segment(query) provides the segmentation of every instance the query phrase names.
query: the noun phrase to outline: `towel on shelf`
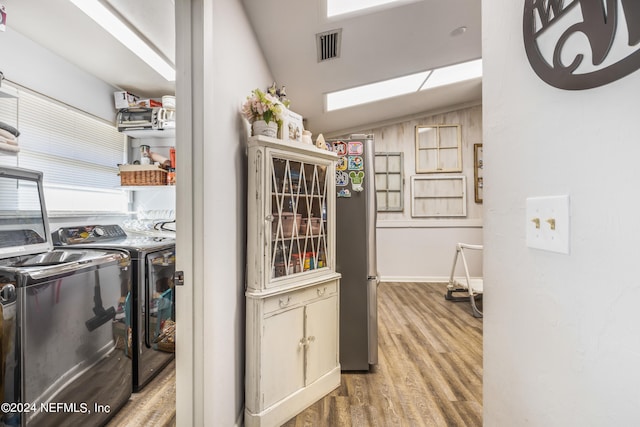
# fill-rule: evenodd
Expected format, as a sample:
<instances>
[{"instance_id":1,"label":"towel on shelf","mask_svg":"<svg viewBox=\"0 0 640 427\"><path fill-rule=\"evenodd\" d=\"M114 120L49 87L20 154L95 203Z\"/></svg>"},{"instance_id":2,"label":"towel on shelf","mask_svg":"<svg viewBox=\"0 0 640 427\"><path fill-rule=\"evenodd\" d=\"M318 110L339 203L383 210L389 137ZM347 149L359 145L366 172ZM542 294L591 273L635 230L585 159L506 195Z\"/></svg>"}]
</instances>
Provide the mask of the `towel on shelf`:
<instances>
[{"instance_id":1,"label":"towel on shelf","mask_svg":"<svg viewBox=\"0 0 640 427\"><path fill-rule=\"evenodd\" d=\"M3 136L0 133L0 142L11 145L16 146L18 146L18 142L16 138L15 140L15 137L11 138L7 138Z\"/></svg>"},{"instance_id":2,"label":"towel on shelf","mask_svg":"<svg viewBox=\"0 0 640 427\"><path fill-rule=\"evenodd\" d=\"M4 142L0 142L0 151L8 152L12 153L16 153L20 151L20 150L19 146L15 145L12 145Z\"/></svg>"},{"instance_id":3,"label":"towel on shelf","mask_svg":"<svg viewBox=\"0 0 640 427\"><path fill-rule=\"evenodd\" d=\"M16 136L8 131L4 129L0 128L0 137L8 141L16 141Z\"/></svg>"},{"instance_id":4,"label":"towel on shelf","mask_svg":"<svg viewBox=\"0 0 640 427\"><path fill-rule=\"evenodd\" d=\"M18 137L20 134L19 130L12 126L0 121L0 129L8 132L16 137Z\"/></svg>"},{"instance_id":5,"label":"towel on shelf","mask_svg":"<svg viewBox=\"0 0 640 427\"><path fill-rule=\"evenodd\" d=\"M14 145L18 145L18 141L12 134L10 139L1 134L0 135L0 142L4 142L5 144Z\"/></svg>"},{"instance_id":6,"label":"towel on shelf","mask_svg":"<svg viewBox=\"0 0 640 427\"><path fill-rule=\"evenodd\" d=\"M17 139L15 135L3 129L0 129L0 152L7 152L13 154L19 152L20 150Z\"/></svg>"}]
</instances>

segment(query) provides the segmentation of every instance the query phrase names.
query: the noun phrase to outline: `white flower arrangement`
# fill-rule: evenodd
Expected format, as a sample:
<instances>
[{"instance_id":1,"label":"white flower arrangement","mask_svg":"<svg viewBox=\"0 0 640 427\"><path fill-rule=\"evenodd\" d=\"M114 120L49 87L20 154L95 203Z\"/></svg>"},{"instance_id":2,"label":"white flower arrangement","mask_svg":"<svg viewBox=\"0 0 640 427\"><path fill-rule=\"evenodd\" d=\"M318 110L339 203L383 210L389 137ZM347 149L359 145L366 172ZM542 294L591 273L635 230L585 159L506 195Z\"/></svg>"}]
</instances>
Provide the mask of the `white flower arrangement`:
<instances>
[{"instance_id":1,"label":"white flower arrangement","mask_svg":"<svg viewBox=\"0 0 640 427\"><path fill-rule=\"evenodd\" d=\"M280 125L282 123L284 112L284 107L277 97L255 88L247 98L242 107L242 115L251 123L252 123L258 120L263 120L267 123L273 120Z\"/></svg>"}]
</instances>

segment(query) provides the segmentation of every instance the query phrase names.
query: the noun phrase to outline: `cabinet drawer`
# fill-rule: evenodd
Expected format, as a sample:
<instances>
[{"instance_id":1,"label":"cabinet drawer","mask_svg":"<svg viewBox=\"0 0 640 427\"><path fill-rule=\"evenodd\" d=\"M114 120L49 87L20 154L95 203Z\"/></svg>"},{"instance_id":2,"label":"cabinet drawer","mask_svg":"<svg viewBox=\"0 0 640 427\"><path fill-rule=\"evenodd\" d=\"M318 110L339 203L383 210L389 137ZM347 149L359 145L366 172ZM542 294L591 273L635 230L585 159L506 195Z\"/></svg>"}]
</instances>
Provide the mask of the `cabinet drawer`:
<instances>
[{"instance_id":1,"label":"cabinet drawer","mask_svg":"<svg viewBox=\"0 0 640 427\"><path fill-rule=\"evenodd\" d=\"M326 297L335 294L337 291L337 281L331 281L320 284L311 286L291 292L275 296L265 299L264 306L264 314L268 314L280 310L286 309L297 305L306 303L312 300Z\"/></svg>"}]
</instances>

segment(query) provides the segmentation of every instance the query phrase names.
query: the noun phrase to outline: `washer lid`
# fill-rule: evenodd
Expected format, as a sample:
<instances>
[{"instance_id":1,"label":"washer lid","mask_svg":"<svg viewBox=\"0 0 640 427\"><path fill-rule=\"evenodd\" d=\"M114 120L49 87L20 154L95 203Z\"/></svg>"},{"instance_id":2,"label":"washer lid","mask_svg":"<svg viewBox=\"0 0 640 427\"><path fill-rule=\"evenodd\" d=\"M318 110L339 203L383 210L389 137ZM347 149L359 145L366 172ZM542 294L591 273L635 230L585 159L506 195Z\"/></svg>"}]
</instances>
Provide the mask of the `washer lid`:
<instances>
[{"instance_id":1,"label":"washer lid","mask_svg":"<svg viewBox=\"0 0 640 427\"><path fill-rule=\"evenodd\" d=\"M5 167L0 167L0 214L0 258L40 253L51 250L53 246L51 241L44 199L44 194L42 182L42 173L24 169Z\"/></svg>"},{"instance_id":2,"label":"washer lid","mask_svg":"<svg viewBox=\"0 0 640 427\"><path fill-rule=\"evenodd\" d=\"M123 251L91 249L55 249L50 252L0 259L0 276L4 274L23 276L23 280L20 281L20 285L27 285L64 277L86 271L94 270L116 264L122 268L130 265L130 258L127 253Z\"/></svg>"}]
</instances>

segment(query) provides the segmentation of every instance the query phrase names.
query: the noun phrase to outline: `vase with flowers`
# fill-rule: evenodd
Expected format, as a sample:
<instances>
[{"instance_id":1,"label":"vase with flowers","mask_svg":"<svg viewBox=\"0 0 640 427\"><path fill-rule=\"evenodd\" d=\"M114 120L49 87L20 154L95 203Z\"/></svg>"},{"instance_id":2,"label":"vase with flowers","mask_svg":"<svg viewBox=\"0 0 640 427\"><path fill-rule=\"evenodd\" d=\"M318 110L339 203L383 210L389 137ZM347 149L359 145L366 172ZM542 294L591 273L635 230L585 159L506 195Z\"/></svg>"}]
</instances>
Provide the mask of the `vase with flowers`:
<instances>
[{"instance_id":1,"label":"vase with flowers","mask_svg":"<svg viewBox=\"0 0 640 427\"><path fill-rule=\"evenodd\" d=\"M247 98L242 107L242 114L252 125L253 135L263 135L273 137L277 137L278 127L282 122L284 111L283 106L279 99L269 93L265 93L259 89L254 89Z\"/></svg>"}]
</instances>

